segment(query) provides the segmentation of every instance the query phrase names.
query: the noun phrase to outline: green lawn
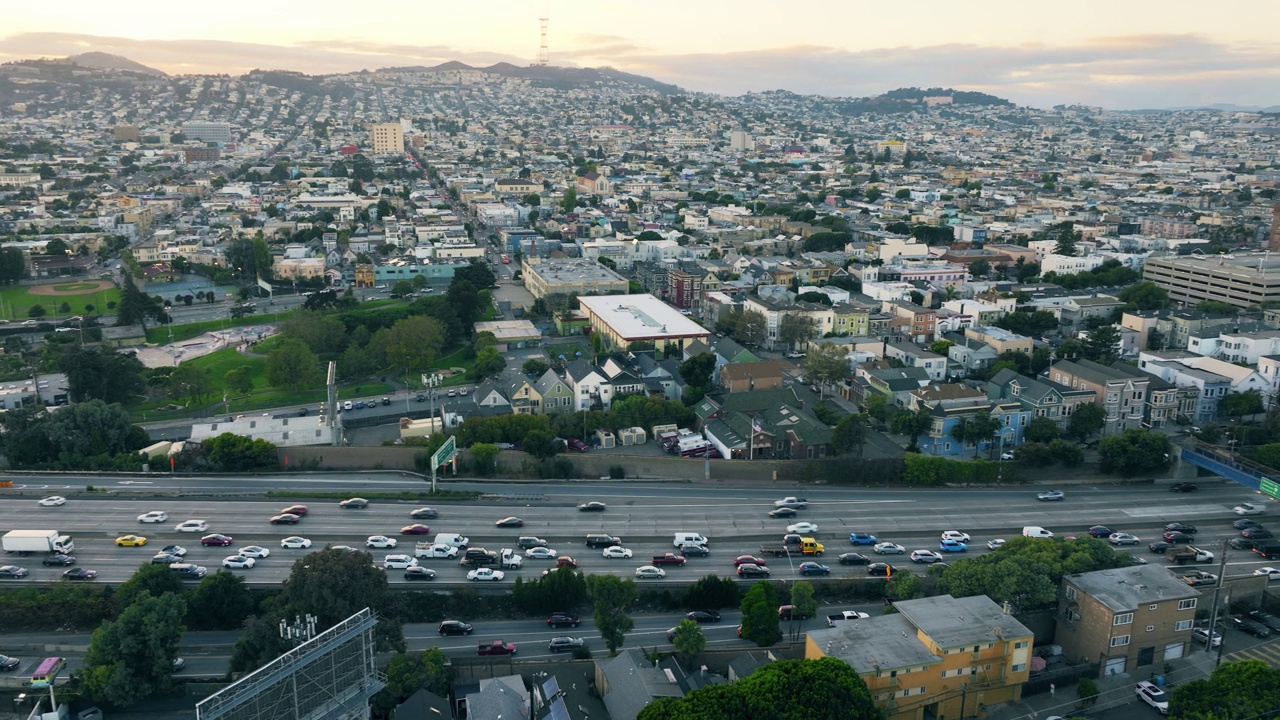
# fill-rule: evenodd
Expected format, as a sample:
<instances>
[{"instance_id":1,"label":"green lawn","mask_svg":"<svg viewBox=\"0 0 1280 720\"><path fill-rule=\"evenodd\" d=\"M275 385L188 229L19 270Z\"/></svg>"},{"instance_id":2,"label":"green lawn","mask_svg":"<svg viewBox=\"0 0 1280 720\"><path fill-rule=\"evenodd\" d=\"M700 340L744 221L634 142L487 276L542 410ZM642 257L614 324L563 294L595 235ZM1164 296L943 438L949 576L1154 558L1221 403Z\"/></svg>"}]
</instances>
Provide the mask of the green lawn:
<instances>
[{"instance_id":1,"label":"green lawn","mask_svg":"<svg viewBox=\"0 0 1280 720\"><path fill-rule=\"evenodd\" d=\"M252 315L236 319L218 319L178 325L148 327L146 335L146 341L151 344L163 345L170 343L170 332L172 329L172 342L179 342L191 339L215 330L222 330L234 327L271 324L279 318L277 314L266 315Z\"/></svg>"},{"instance_id":2,"label":"green lawn","mask_svg":"<svg viewBox=\"0 0 1280 720\"><path fill-rule=\"evenodd\" d=\"M65 316L90 314L85 305L92 305L94 309L92 314L103 314L108 312L107 303L119 301L120 293L118 289L112 288L77 295L55 296L46 296L34 295L29 292L30 286L7 286L0 289L0 317L10 320L24 320L29 317L28 310L38 304L46 310L46 316ZM63 285L72 286L78 281L69 278L65 282L55 283L55 286ZM62 311L58 309L64 301L70 306L70 312Z\"/></svg>"}]
</instances>

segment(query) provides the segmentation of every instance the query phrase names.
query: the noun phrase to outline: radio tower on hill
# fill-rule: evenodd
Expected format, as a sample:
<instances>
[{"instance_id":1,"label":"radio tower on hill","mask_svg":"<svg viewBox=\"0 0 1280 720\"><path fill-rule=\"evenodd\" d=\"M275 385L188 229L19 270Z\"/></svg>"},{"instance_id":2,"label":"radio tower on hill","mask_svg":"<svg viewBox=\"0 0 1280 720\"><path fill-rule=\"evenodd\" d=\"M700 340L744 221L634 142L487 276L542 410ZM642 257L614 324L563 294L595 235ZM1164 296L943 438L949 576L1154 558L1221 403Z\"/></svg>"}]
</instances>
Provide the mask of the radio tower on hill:
<instances>
[{"instance_id":1,"label":"radio tower on hill","mask_svg":"<svg viewBox=\"0 0 1280 720\"><path fill-rule=\"evenodd\" d=\"M540 47L534 65L540 67L544 67L548 65L549 61L548 39L547 38L549 18L545 17L539 18L540 26L540 32L541 38Z\"/></svg>"}]
</instances>

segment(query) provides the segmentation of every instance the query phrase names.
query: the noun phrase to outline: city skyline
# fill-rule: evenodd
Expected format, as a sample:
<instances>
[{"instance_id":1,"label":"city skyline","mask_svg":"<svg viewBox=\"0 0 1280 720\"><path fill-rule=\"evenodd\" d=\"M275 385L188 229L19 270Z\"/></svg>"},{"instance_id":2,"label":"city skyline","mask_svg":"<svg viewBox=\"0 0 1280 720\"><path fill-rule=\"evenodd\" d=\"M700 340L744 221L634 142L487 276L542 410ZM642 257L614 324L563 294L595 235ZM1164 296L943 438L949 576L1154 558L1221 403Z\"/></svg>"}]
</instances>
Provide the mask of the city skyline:
<instances>
[{"instance_id":1,"label":"city skyline","mask_svg":"<svg viewBox=\"0 0 1280 720\"><path fill-rule=\"evenodd\" d=\"M692 90L729 94L779 89L832 96L866 96L905 86L937 86L986 92L1035 107L1080 103L1119 109L1160 108L1221 103L1280 106L1280 45L1261 30L1280 23L1280 8L1236 0L1218 3L1213 14L1185 0L1107 4L1094 0L1075 4L1067 14L1030 9L1006 0L988 0L979 7L925 0L908 17L891 6L862 7L809 0L783 6L755 0L736 3L731 12L706 2L653 2L642 13L619 3L572 4L566 0L546 0L539 6L502 1L427 9L397 0L382 3L378 12L350 12L346 4L315 1L304 15L280 0L226 0L216 16L193 18L155 0L133 0L129 12L85 0L68 0L55 6L32 7L7 21L8 34L0 38L0 61L65 56L94 50L117 54L172 74L203 73L241 74L255 68L322 74L457 61L480 67L499 62L529 65L538 52L540 16L550 17L550 64L564 66L613 67Z\"/></svg>"}]
</instances>

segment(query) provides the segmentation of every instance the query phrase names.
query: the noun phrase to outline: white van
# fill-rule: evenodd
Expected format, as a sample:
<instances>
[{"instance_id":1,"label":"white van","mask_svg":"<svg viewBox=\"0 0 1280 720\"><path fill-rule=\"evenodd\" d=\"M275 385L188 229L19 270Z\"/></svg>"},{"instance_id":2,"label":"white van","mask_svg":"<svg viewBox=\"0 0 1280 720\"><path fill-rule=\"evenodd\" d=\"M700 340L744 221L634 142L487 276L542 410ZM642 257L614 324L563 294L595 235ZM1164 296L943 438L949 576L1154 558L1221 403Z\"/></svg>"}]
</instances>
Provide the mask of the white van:
<instances>
[{"instance_id":1,"label":"white van","mask_svg":"<svg viewBox=\"0 0 1280 720\"><path fill-rule=\"evenodd\" d=\"M502 568L509 569L520 568L524 558L509 548L502 548L500 552L500 564Z\"/></svg>"},{"instance_id":2,"label":"white van","mask_svg":"<svg viewBox=\"0 0 1280 720\"><path fill-rule=\"evenodd\" d=\"M675 533L673 545L678 548L688 545L706 545L710 542L707 538L697 533Z\"/></svg>"},{"instance_id":3,"label":"white van","mask_svg":"<svg viewBox=\"0 0 1280 720\"><path fill-rule=\"evenodd\" d=\"M453 533L439 533L435 535L434 544L443 544L458 548L466 548L469 544L469 539L459 534Z\"/></svg>"},{"instance_id":4,"label":"white van","mask_svg":"<svg viewBox=\"0 0 1280 720\"><path fill-rule=\"evenodd\" d=\"M1042 527L1036 526L1024 526L1022 530L1022 535L1031 538L1052 538L1055 534Z\"/></svg>"}]
</instances>

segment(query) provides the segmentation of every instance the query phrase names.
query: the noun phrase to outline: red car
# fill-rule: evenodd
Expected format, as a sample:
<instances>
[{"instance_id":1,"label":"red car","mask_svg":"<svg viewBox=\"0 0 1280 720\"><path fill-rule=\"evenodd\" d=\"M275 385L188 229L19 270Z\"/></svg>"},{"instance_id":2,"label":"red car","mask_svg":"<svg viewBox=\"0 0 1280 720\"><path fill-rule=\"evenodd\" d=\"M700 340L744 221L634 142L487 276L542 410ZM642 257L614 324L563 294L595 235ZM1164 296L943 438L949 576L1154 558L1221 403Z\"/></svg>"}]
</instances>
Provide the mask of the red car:
<instances>
[{"instance_id":1,"label":"red car","mask_svg":"<svg viewBox=\"0 0 1280 720\"><path fill-rule=\"evenodd\" d=\"M234 542L232 537L219 534L212 534L201 537L201 546L229 546Z\"/></svg>"},{"instance_id":2,"label":"red car","mask_svg":"<svg viewBox=\"0 0 1280 720\"><path fill-rule=\"evenodd\" d=\"M564 567L577 568L577 563L571 556L559 556L556 561L556 568Z\"/></svg>"},{"instance_id":3,"label":"red car","mask_svg":"<svg viewBox=\"0 0 1280 720\"><path fill-rule=\"evenodd\" d=\"M402 528L399 534L408 535L425 535L430 533L430 529L429 526L422 524L412 524Z\"/></svg>"},{"instance_id":4,"label":"red car","mask_svg":"<svg viewBox=\"0 0 1280 720\"><path fill-rule=\"evenodd\" d=\"M577 439L568 439L566 442L568 449L575 452L586 452L589 450L589 446L582 441Z\"/></svg>"},{"instance_id":5,"label":"red car","mask_svg":"<svg viewBox=\"0 0 1280 720\"><path fill-rule=\"evenodd\" d=\"M764 566L767 564L764 559L755 557L748 555L744 555L736 558L733 562L734 566L737 567L746 564L754 564L760 566Z\"/></svg>"},{"instance_id":6,"label":"red car","mask_svg":"<svg viewBox=\"0 0 1280 720\"><path fill-rule=\"evenodd\" d=\"M305 505L292 505L281 510L279 514L290 514L300 516L304 516L308 514L308 507Z\"/></svg>"}]
</instances>

